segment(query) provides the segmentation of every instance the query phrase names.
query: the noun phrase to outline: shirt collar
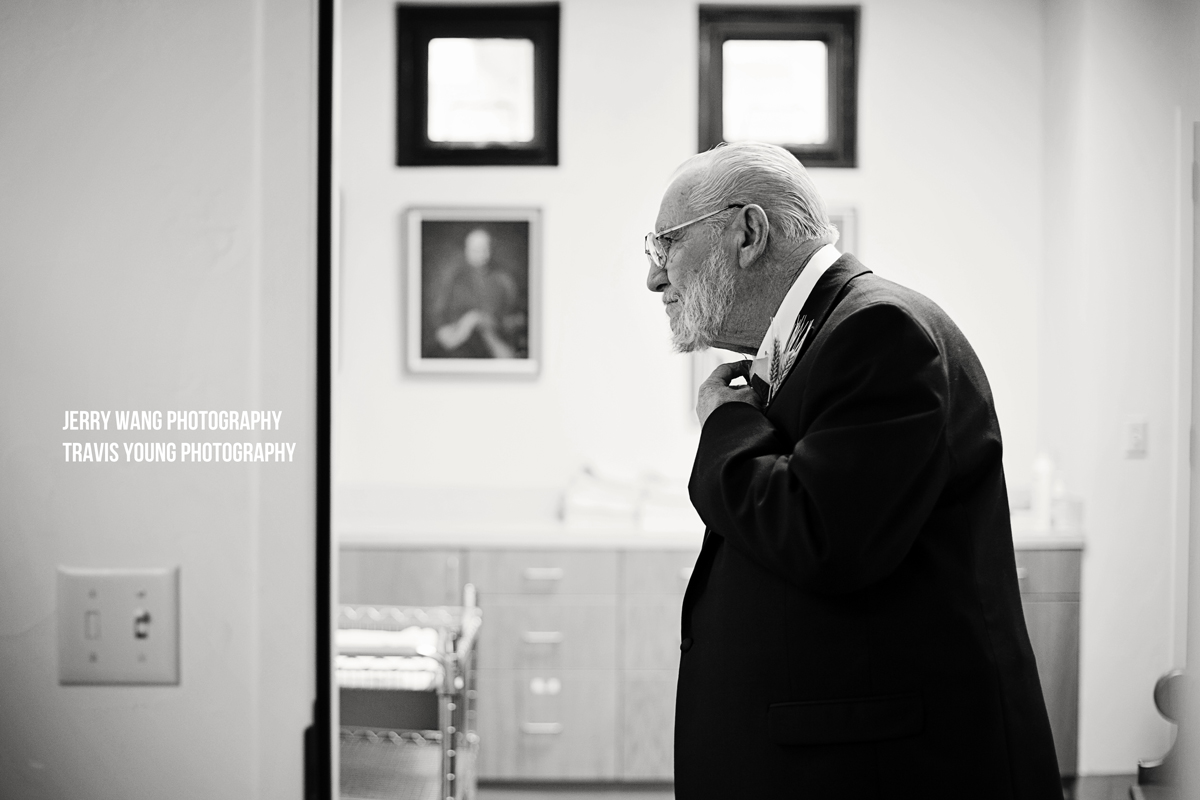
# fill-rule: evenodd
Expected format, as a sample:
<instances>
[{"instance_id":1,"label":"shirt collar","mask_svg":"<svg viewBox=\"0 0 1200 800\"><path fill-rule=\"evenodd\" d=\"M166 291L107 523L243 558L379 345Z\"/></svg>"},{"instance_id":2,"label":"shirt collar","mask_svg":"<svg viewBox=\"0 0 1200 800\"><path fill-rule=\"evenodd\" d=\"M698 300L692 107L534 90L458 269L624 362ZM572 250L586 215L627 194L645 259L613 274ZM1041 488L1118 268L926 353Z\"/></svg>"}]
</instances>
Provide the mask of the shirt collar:
<instances>
[{"instance_id":1,"label":"shirt collar","mask_svg":"<svg viewBox=\"0 0 1200 800\"><path fill-rule=\"evenodd\" d=\"M813 254L789 289L772 319L755 358L756 364L768 356L774 339L779 338L783 340L790 334L795 322L817 282L828 269L842 254L833 244L826 244Z\"/></svg>"}]
</instances>

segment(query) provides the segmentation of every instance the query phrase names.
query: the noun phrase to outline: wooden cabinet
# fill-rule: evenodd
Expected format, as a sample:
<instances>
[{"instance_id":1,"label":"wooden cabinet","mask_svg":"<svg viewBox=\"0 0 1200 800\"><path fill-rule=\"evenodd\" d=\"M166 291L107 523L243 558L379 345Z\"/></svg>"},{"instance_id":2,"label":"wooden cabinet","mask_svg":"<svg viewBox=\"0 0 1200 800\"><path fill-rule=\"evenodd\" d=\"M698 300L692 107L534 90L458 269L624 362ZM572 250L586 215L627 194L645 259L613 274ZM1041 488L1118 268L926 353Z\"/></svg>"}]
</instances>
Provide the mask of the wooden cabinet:
<instances>
[{"instance_id":1,"label":"wooden cabinet","mask_svg":"<svg viewBox=\"0 0 1200 800\"><path fill-rule=\"evenodd\" d=\"M457 604L463 582L475 583L483 613L478 651L478 773L480 780L669 781L673 776L673 734L682 598L700 546L694 548L644 549L425 548L342 548L340 556L340 601L370 604L432 605ZM1018 544L1016 555L1024 610L1063 774L1075 775L1077 755L1080 545L1056 546L1045 540Z\"/></svg>"},{"instance_id":2,"label":"wooden cabinet","mask_svg":"<svg viewBox=\"0 0 1200 800\"><path fill-rule=\"evenodd\" d=\"M1016 558L1026 624L1034 652L1058 757L1060 773L1066 778L1077 773L1079 692L1081 550L1077 547L1054 549L1029 549L1018 546Z\"/></svg>"},{"instance_id":3,"label":"wooden cabinet","mask_svg":"<svg viewBox=\"0 0 1200 800\"><path fill-rule=\"evenodd\" d=\"M626 670L622 672L620 743L621 778L631 781L668 781L673 779L673 745L677 668L657 670Z\"/></svg>"},{"instance_id":4,"label":"wooden cabinet","mask_svg":"<svg viewBox=\"0 0 1200 800\"><path fill-rule=\"evenodd\" d=\"M469 551L467 558L469 579L480 593L485 595L558 596L595 594L612 596L617 593L618 552L611 550L582 550L487 549Z\"/></svg>"},{"instance_id":5,"label":"wooden cabinet","mask_svg":"<svg viewBox=\"0 0 1200 800\"><path fill-rule=\"evenodd\" d=\"M462 552L454 549L343 548L339 549L339 602L349 604L380 605L455 605L462 603L461 594L464 581Z\"/></svg>"},{"instance_id":6,"label":"wooden cabinet","mask_svg":"<svg viewBox=\"0 0 1200 800\"><path fill-rule=\"evenodd\" d=\"M679 658L680 624L683 595L699 550L631 551L624 552L622 576L621 752L621 777L626 780L671 780L673 776L673 741L675 696Z\"/></svg>"},{"instance_id":7,"label":"wooden cabinet","mask_svg":"<svg viewBox=\"0 0 1200 800\"><path fill-rule=\"evenodd\" d=\"M480 738L478 773L480 780L612 780L617 777L615 740L616 686L612 670L531 670L481 669L478 674L478 731Z\"/></svg>"},{"instance_id":8,"label":"wooden cabinet","mask_svg":"<svg viewBox=\"0 0 1200 800\"><path fill-rule=\"evenodd\" d=\"M616 670L617 615L615 595L562 596L549 603L545 598L514 597L506 595L488 595L480 599L487 623L480 630L480 668L562 670L594 669Z\"/></svg>"},{"instance_id":9,"label":"wooden cabinet","mask_svg":"<svg viewBox=\"0 0 1200 800\"><path fill-rule=\"evenodd\" d=\"M682 608L682 594L676 595L624 596L622 610L622 668L628 670L677 669L679 660L680 634L680 620Z\"/></svg>"},{"instance_id":10,"label":"wooden cabinet","mask_svg":"<svg viewBox=\"0 0 1200 800\"><path fill-rule=\"evenodd\" d=\"M659 596L666 595L683 597L699 551L699 541L695 549L655 550L636 550L625 551L621 582L623 595L627 597L645 595Z\"/></svg>"},{"instance_id":11,"label":"wooden cabinet","mask_svg":"<svg viewBox=\"0 0 1200 800\"><path fill-rule=\"evenodd\" d=\"M484 620L478 649L480 758L479 779L613 780L617 778L618 552L612 551L491 550L472 550L467 557L467 575L478 591Z\"/></svg>"}]
</instances>

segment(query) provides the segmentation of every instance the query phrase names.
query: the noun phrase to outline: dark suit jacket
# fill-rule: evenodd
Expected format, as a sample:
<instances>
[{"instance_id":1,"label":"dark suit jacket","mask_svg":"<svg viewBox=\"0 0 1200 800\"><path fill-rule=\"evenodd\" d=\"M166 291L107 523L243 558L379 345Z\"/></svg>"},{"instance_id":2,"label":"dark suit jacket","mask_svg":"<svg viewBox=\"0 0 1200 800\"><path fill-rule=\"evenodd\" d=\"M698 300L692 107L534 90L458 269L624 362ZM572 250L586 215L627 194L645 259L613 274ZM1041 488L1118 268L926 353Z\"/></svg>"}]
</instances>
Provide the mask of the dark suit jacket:
<instances>
[{"instance_id":1,"label":"dark suit jacket","mask_svg":"<svg viewBox=\"0 0 1200 800\"><path fill-rule=\"evenodd\" d=\"M1062 798L1055 751L1019 597L997 418L984 370L962 333L933 301L874 275L846 254L818 282L802 311L816 322L795 365L765 412L736 401L716 408L704 425L689 487L691 499L709 529L685 596L675 732L675 776L677 798L988 798Z\"/></svg>"}]
</instances>

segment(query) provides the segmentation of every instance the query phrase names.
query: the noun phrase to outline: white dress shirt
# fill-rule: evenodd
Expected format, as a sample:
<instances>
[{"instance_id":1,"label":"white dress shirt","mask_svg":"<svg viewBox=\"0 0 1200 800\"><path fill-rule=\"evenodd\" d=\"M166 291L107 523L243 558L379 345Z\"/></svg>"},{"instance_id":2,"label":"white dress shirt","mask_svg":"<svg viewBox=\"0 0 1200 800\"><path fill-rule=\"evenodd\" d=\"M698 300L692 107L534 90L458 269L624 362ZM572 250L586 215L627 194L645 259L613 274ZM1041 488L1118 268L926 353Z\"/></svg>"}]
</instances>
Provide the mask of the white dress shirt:
<instances>
[{"instance_id":1,"label":"white dress shirt","mask_svg":"<svg viewBox=\"0 0 1200 800\"><path fill-rule=\"evenodd\" d=\"M772 318L752 365L751 374L770 384L770 357L777 340L782 346L790 335L798 317L813 289L823 274L843 254L832 244L826 244L813 254L789 289ZM781 380L786 377L786 373L780 376Z\"/></svg>"}]
</instances>

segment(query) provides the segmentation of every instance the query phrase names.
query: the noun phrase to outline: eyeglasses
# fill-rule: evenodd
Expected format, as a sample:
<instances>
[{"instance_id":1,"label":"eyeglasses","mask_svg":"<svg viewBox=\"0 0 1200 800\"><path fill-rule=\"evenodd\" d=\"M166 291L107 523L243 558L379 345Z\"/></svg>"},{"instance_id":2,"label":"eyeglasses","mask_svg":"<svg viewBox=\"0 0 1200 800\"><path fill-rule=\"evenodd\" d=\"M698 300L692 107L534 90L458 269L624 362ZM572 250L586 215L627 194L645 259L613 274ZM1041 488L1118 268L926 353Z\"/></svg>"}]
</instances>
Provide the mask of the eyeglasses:
<instances>
[{"instance_id":1,"label":"eyeglasses","mask_svg":"<svg viewBox=\"0 0 1200 800\"><path fill-rule=\"evenodd\" d=\"M647 233L645 237L645 252L651 264L657 268L662 268L665 263L667 255L666 249L660 241L660 237L709 218L725 211L736 208L742 208L746 204L730 204L725 207L672 227L658 232Z\"/></svg>"}]
</instances>

